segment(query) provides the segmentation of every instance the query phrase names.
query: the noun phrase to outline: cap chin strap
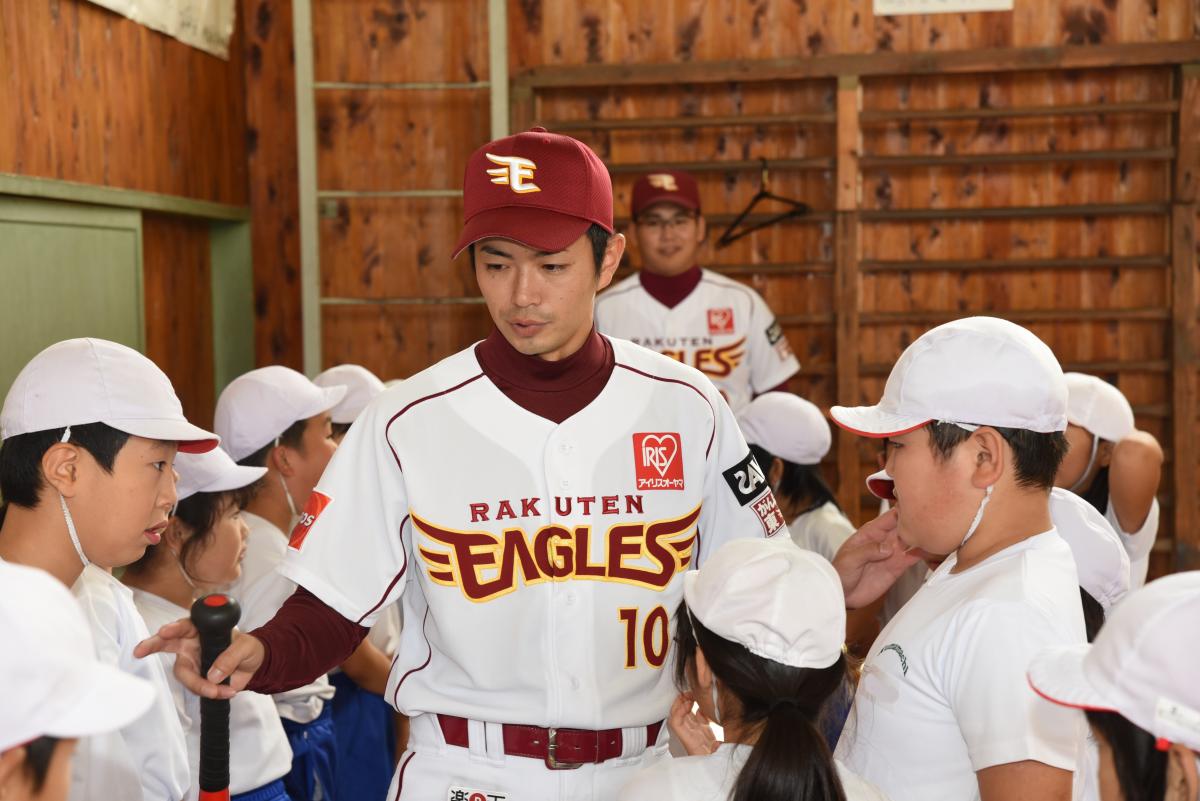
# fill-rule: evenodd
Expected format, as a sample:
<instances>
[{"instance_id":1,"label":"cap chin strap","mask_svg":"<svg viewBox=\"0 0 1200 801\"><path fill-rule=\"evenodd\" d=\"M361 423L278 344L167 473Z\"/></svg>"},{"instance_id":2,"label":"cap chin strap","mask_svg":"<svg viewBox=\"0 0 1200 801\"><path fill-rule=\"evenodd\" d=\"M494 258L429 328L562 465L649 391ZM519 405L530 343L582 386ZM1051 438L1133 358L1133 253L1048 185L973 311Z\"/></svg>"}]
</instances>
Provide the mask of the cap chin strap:
<instances>
[{"instance_id":1,"label":"cap chin strap","mask_svg":"<svg viewBox=\"0 0 1200 801\"><path fill-rule=\"evenodd\" d=\"M719 702L719 696L715 674L712 677L711 688L713 712L713 723L721 725ZM696 639L694 633L697 628L697 623L690 607L687 607L688 616L692 624L693 634L693 638ZM696 648L699 648L698 641Z\"/></svg>"},{"instance_id":2,"label":"cap chin strap","mask_svg":"<svg viewBox=\"0 0 1200 801\"><path fill-rule=\"evenodd\" d=\"M990 501L994 487L990 485L985 489L985 494L971 523L965 535L960 543L959 548L966 544L976 531L982 520L985 509Z\"/></svg>"},{"instance_id":3,"label":"cap chin strap","mask_svg":"<svg viewBox=\"0 0 1200 801\"><path fill-rule=\"evenodd\" d=\"M80 542L74 522L64 496L60 492L59 495L61 508L66 524L70 539L78 557L85 568L91 564L90 560L86 556ZM66 443L70 440L71 432L71 427L67 426L60 440L61 443Z\"/></svg>"},{"instance_id":4,"label":"cap chin strap","mask_svg":"<svg viewBox=\"0 0 1200 801\"><path fill-rule=\"evenodd\" d=\"M197 596L200 591L196 584L190 576L184 566L180 552L172 548L171 551L174 556L176 563L181 574L185 581L194 592L194 596Z\"/></svg>"},{"instance_id":5,"label":"cap chin strap","mask_svg":"<svg viewBox=\"0 0 1200 801\"><path fill-rule=\"evenodd\" d=\"M292 496L285 480L284 476L280 473L280 480L284 491L290 514L292 520L295 520L298 516L298 512Z\"/></svg>"},{"instance_id":6,"label":"cap chin strap","mask_svg":"<svg viewBox=\"0 0 1200 801\"><path fill-rule=\"evenodd\" d=\"M1069 489L1070 492L1077 493L1087 478L1095 463L1097 458L1100 439L1098 435L1093 434L1091 451L1088 463L1080 477Z\"/></svg>"}]
</instances>

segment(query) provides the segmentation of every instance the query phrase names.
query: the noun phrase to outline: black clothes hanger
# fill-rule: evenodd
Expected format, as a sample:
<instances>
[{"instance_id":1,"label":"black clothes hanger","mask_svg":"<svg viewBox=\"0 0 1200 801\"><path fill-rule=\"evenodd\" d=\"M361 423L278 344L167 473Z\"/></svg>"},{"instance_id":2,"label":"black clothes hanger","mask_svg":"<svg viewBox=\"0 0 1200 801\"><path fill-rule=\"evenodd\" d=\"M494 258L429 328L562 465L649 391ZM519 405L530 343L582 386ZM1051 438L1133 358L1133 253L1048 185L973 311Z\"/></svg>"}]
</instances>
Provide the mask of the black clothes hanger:
<instances>
[{"instance_id":1,"label":"black clothes hanger","mask_svg":"<svg viewBox=\"0 0 1200 801\"><path fill-rule=\"evenodd\" d=\"M755 194L747 206L730 224L716 241L716 248L723 248L754 232L793 218L804 216L811 213L811 207L804 203L774 194L769 191L769 173L767 159L761 159L761 182L759 191ZM759 203L766 200L775 201L787 205L787 210L774 216L750 225L739 227L743 221Z\"/></svg>"}]
</instances>

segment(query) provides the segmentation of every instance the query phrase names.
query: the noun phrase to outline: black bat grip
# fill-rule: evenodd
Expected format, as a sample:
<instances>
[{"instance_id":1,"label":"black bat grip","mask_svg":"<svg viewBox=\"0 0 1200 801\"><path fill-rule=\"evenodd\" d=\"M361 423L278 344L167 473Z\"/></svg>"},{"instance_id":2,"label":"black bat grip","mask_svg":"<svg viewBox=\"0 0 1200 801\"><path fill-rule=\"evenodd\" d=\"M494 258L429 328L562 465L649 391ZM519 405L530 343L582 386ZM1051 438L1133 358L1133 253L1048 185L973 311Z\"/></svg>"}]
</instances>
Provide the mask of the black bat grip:
<instances>
[{"instance_id":1,"label":"black bat grip","mask_svg":"<svg viewBox=\"0 0 1200 801\"><path fill-rule=\"evenodd\" d=\"M200 799L228 798L229 778L229 700L200 698L201 722L199 777ZM217 593L205 596L195 601L191 608L191 619L199 634L201 650L201 675L206 676L214 661L231 643L232 631L240 617L240 608L235 600L223 594ZM228 677L221 683L229 684Z\"/></svg>"}]
</instances>

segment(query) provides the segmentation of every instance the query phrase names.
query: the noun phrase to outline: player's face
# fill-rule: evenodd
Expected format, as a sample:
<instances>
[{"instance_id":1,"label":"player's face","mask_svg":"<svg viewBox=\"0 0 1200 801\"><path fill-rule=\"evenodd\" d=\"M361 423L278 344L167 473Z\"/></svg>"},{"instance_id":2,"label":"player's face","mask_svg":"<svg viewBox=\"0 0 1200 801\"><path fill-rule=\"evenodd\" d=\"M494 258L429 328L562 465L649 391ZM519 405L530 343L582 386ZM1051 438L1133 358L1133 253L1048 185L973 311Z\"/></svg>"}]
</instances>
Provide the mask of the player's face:
<instances>
[{"instance_id":1,"label":"player's face","mask_svg":"<svg viewBox=\"0 0 1200 801\"><path fill-rule=\"evenodd\" d=\"M1055 487L1073 488L1081 479L1085 479L1080 489L1086 489L1100 467L1099 459L1089 468L1088 464L1091 457L1091 451L1093 444L1093 435L1085 429L1074 424L1068 424L1065 434L1068 444L1068 450L1055 477ZM1089 474L1085 478L1085 470Z\"/></svg>"},{"instance_id":2,"label":"player's face","mask_svg":"<svg viewBox=\"0 0 1200 801\"><path fill-rule=\"evenodd\" d=\"M185 568L192 579L205 590L218 589L234 582L241 575L241 564L244 557L248 529L231 494L226 494L219 509L216 522L206 540L199 550L194 550Z\"/></svg>"},{"instance_id":3,"label":"player's face","mask_svg":"<svg viewBox=\"0 0 1200 801\"><path fill-rule=\"evenodd\" d=\"M898 515L898 536L907 546L919 548L932 555L947 555L959 546L978 508L979 493L970 482L975 468L971 454L975 452L968 441L960 444L946 459L936 455L929 440L928 428L924 427L915 431L889 438L886 468L894 480L895 507Z\"/></svg>"},{"instance_id":4,"label":"player's face","mask_svg":"<svg viewBox=\"0 0 1200 801\"><path fill-rule=\"evenodd\" d=\"M289 469L287 477L287 485L298 508L302 508L315 487L337 447L333 435L331 415L325 412L307 419L301 441L301 447L297 449L284 446L286 452L283 457Z\"/></svg>"},{"instance_id":5,"label":"player's face","mask_svg":"<svg viewBox=\"0 0 1200 801\"><path fill-rule=\"evenodd\" d=\"M554 361L570 356L581 348L593 327L593 310L596 294L610 283L624 250L624 236L616 235L611 238L598 272L591 243L586 234L564 250L556 253L543 253L511 240L496 238L481 240L475 247L475 267L478 283L494 323L508 342L522 354Z\"/></svg>"},{"instance_id":6,"label":"player's face","mask_svg":"<svg viewBox=\"0 0 1200 801\"><path fill-rule=\"evenodd\" d=\"M706 235L706 226L703 217L690 210L672 203L657 203L644 210L632 227L633 234L637 242L643 268L653 273L668 276L678 275L685 272L697 263L697 255Z\"/></svg>"},{"instance_id":7,"label":"player's face","mask_svg":"<svg viewBox=\"0 0 1200 801\"><path fill-rule=\"evenodd\" d=\"M91 561L104 568L122 567L138 560L148 546L159 542L167 524L170 512L176 501L176 476L173 466L177 448L175 443L152 440L131 436L117 455L111 473L104 470L87 452L80 449L77 477L72 494L67 500L84 552Z\"/></svg>"}]
</instances>

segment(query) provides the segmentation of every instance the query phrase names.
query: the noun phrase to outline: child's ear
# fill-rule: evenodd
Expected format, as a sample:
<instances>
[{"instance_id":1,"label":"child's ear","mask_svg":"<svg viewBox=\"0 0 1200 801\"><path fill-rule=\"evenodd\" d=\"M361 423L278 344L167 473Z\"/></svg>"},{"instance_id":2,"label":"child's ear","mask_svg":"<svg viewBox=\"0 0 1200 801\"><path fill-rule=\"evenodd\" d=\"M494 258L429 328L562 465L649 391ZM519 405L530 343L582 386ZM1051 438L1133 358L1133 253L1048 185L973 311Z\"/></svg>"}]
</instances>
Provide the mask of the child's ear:
<instances>
[{"instance_id":1,"label":"child's ear","mask_svg":"<svg viewBox=\"0 0 1200 801\"><path fill-rule=\"evenodd\" d=\"M982 488L995 485L1003 473L1006 456L1003 437L992 427L981 427L971 435L969 442L975 449L975 468L973 482L976 486Z\"/></svg>"},{"instance_id":2,"label":"child's ear","mask_svg":"<svg viewBox=\"0 0 1200 801\"><path fill-rule=\"evenodd\" d=\"M291 477L294 472L291 458L291 449L284 445L280 445L273 448L269 454L268 461L275 470L285 477Z\"/></svg>"},{"instance_id":3,"label":"child's ear","mask_svg":"<svg viewBox=\"0 0 1200 801\"><path fill-rule=\"evenodd\" d=\"M76 495L79 479L79 472L82 466L83 452L79 446L69 443L56 442L42 455L41 466L43 477L52 488L65 497L72 498Z\"/></svg>"}]
</instances>

